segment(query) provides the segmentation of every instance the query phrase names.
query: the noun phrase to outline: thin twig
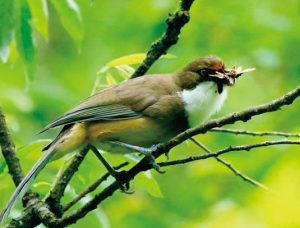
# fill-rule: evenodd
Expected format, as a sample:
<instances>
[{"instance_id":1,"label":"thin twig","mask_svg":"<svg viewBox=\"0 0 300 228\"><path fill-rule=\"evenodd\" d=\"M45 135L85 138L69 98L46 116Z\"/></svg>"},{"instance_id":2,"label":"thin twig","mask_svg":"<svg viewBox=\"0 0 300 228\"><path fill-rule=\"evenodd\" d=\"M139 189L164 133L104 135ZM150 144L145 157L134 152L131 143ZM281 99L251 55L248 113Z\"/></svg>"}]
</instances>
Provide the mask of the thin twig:
<instances>
[{"instance_id":1,"label":"thin twig","mask_svg":"<svg viewBox=\"0 0 300 228\"><path fill-rule=\"evenodd\" d=\"M161 162L157 164L162 167L167 166L177 165L181 164L185 164L193 161L202 160L213 157L217 157L223 154L236 151L249 151L254 148L265 147L282 144L289 144L300 145L300 140L278 140L274 141L267 141L260 143L252 144L248 145L244 145L232 147L231 146L215 152L208 154L197 156L192 156L184 159L180 159L166 162Z\"/></svg>"},{"instance_id":2,"label":"thin twig","mask_svg":"<svg viewBox=\"0 0 300 228\"><path fill-rule=\"evenodd\" d=\"M214 128L209 131L211 132L216 132L229 133L239 135L243 135L260 136L275 136L292 137L300 137L300 133L295 133L277 132L272 132L267 131L263 132L257 132L245 130L226 129L221 128Z\"/></svg>"},{"instance_id":3,"label":"thin twig","mask_svg":"<svg viewBox=\"0 0 300 228\"><path fill-rule=\"evenodd\" d=\"M28 203L27 207L26 207L21 215L16 219L12 219L12 221L6 226L4 227L9 228L24 228L35 227L42 223L48 227L50 227L53 222L57 220L55 215L49 210L46 204L37 198L32 198Z\"/></svg>"},{"instance_id":4,"label":"thin twig","mask_svg":"<svg viewBox=\"0 0 300 228\"><path fill-rule=\"evenodd\" d=\"M194 0L181 0L179 9L175 12L169 15L168 19L166 20L167 28L164 34L156 41L152 44L148 52L146 57L140 65L136 70L131 77L132 78L138 77L144 75L152 65L161 55L166 54L168 49L173 45L177 43L181 29L190 19L189 11L192 4L193 4Z\"/></svg>"},{"instance_id":5,"label":"thin twig","mask_svg":"<svg viewBox=\"0 0 300 228\"><path fill-rule=\"evenodd\" d=\"M240 171L234 167L228 162L225 160L218 157L215 157L215 159L219 162L223 164L228 168L236 175L243 179L245 181L257 187L259 187L269 192L270 192L270 189L266 186L251 178L244 174ZM208 154L214 153L214 152L210 150L210 149L200 142L193 138L191 138L189 139L199 147L202 149Z\"/></svg>"},{"instance_id":6,"label":"thin twig","mask_svg":"<svg viewBox=\"0 0 300 228\"><path fill-rule=\"evenodd\" d=\"M64 212L71 208L74 205L80 200L84 197L89 193L92 192L103 182L111 175L108 172L103 175L103 176L98 179L84 190L75 197L69 202L63 206L63 210ZM128 162L125 162L121 164L113 168L116 170L120 169L129 164Z\"/></svg>"}]
</instances>

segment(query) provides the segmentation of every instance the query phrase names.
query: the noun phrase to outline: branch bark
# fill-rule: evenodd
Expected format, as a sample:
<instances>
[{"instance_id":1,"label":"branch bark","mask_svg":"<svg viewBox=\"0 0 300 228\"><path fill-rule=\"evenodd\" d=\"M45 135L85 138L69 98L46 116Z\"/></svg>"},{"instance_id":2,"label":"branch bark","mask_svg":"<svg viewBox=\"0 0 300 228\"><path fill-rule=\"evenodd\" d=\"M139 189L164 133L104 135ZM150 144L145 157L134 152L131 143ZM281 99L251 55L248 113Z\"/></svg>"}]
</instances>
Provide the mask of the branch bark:
<instances>
[{"instance_id":1,"label":"branch bark","mask_svg":"<svg viewBox=\"0 0 300 228\"><path fill-rule=\"evenodd\" d=\"M228 162L225 160L218 157L215 157L216 160L225 166L230 170L237 176L241 178L243 180L257 187L259 187L264 190L269 191L271 190L266 186L251 178L244 174L240 171L234 167ZM212 151L204 145L195 139L194 138L190 138L190 140L196 144L199 147L207 153L210 154L215 152Z\"/></svg>"},{"instance_id":2,"label":"branch bark","mask_svg":"<svg viewBox=\"0 0 300 228\"><path fill-rule=\"evenodd\" d=\"M98 179L84 190L75 197L69 202L65 205L63 206L63 210L64 212L68 210L79 201L83 198L89 193L93 192L100 184L107 180L107 179L110 175L108 172L103 175L103 176ZM125 162L113 168L116 170L117 170L124 167L130 163L127 162Z\"/></svg>"},{"instance_id":3,"label":"branch bark","mask_svg":"<svg viewBox=\"0 0 300 228\"><path fill-rule=\"evenodd\" d=\"M16 154L15 147L15 146L7 128L5 117L2 109L0 106L0 144L3 156L8 167L9 173L12 177L14 183L16 187L17 187L24 177L24 174L20 164L20 162ZM23 205L24 207L30 205L31 205L35 202L39 201L38 194L29 190L24 196L22 200L23 201ZM29 216L25 218L27 219L25 224L30 224L30 223L34 224L34 220L33 216ZM17 221L12 221L12 223L17 223Z\"/></svg>"},{"instance_id":4,"label":"branch bark","mask_svg":"<svg viewBox=\"0 0 300 228\"><path fill-rule=\"evenodd\" d=\"M259 136L273 136L290 137L300 137L300 135L299 133L295 133L279 132L265 131L267 132L257 132L245 130L237 130L231 129L213 128L215 129L211 129L210 132L215 132L228 133L238 135L242 135Z\"/></svg>"},{"instance_id":5,"label":"branch bark","mask_svg":"<svg viewBox=\"0 0 300 228\"><path fill-rule=\"evenodd\" d=\"M21 182L24 177L24 176L19 160L16 155L15 148L15 146L9 134L6 123L3 111L1 107L0 108L0 142L2 153L8 167L9 173L11 175L15 185L16 187Z\"/></svg>"},{"instance_id":6,"label":"branch bark","mask_svg":"<svg viewBox=\"0 0 300 228\"><path fill-rule=\"evenodd\" d=\"M193 161L202 160L213 157L217 157L223 154L235 151L249 151L254 148L265 147L276 145L285 144L296 145L300 145L300 140L279 140L275 141L266 141L261 143L246 145L244 145L232 147L231 146L223 149L216 152L198 156L192 156L184 159L180 159L172 161L158 163L158 165L163 166L161 167L177 165L181 164L185 164Z\"/></svg>"}]
</instances>

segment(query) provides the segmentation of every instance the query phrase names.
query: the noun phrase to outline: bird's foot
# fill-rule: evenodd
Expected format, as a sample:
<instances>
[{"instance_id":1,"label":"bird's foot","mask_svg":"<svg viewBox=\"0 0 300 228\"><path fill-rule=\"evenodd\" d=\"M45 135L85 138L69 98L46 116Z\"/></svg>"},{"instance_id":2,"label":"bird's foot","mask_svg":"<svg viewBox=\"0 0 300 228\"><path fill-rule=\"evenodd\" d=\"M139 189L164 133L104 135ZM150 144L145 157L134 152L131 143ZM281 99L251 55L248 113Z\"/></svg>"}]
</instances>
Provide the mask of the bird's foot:
<instances>
[{"instance_id":1,"label":"bird's foot","mask_svg":"<svg viewBox=\"0 0 300 228\"><path fill-rule=\"evenodd\" d=\"M91 145L90 146L90 147L95 155L96 155L101 162L107 170L110 175L115 178L116 181L118 185L122 192L129 194L130 194L134 193L130 191L129 190L130 187L128 178L126 176L126 171L116 171L104 158L95 146Z\"/></svg>"},{"instance_id":2,"label":"bird's foot","mask_svg":"<svg viewBox=\"0 0 300 228\"><path fill-rule=\"evenodd\" d=\"M153 152L157 150L161 145L162 144L158 144L154 145L149 148L142 148L143 150L137 151L141 153L140 154L144 155L146 159L147 159L149 164L151 165L153 169L157 171L158 173L163 174L167 171L165 171L161 170L159 165L156 163L155 158L153 155Z\"/></svg>"},{"instance_id":3,"label":"bird's foot","mask_svg":"<svg viewBox=\"0 0 300 228\"><path fill-rule=\"evenodd\" d=\"M135 151L139 152L140 154L145 156L147 158L148 162L152 167L154 169L158 172L162 174L163 173L165 173L165 171L160 170L160 166L155 162L155 157L152 155L154 151L155 151L163 144L156 144L150 147L151 148L146 148L138 146L132 145L117 141L110 141L110 143L124 147L129 149Z\"/></svg>"},{"instance_id":4,"label":"bird's foot","mask_svg":"<svg viewBox=\"0 0 300 228\"><path fill-rule=\"evenodd\" d=\"M130 187L130 182L126 176L127 171L117 171L115 169L113 173L109 173L112 175L110 176L113 176L117 183L120 189L123 193L129 194L133 194L135 192L133 191L129 191Z\"/></svg>"},{"instance_id":5,"label":"bird's foot","mask_svg":"<svg viewBox=\"0 0 300 228\"><path fill-rule=\"evenodd\" d=\"M170 157L169 155L169 151L167 151L166 153L165 151L166 161L169 161Z\"/></svg>"}]
</instances>

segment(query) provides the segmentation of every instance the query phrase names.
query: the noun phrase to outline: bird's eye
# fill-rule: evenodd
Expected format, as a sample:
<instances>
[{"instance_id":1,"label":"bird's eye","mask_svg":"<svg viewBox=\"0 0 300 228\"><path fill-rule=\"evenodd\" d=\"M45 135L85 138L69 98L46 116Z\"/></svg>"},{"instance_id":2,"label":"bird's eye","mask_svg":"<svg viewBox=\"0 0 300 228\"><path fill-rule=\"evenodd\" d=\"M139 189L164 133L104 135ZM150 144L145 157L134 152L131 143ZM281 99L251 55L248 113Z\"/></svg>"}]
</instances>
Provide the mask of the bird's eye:
<instances>
[{"instance_id":1,"label":"bird's eye","mask_svg":"<svg viewBox=\"0 0 300 228\"><path fill-rule=\"evenodd\" d=\"M199 72L202 76L206 76L215 74L215 72L216 71L212 70L206 68L202 68L204 69L200 69Z\"/></svg>"},{"instance_id":2,"label":"bird's eye","mask_svg":"<svg viewBox=\"0 0 300 228\"><path fill-rule=\"evenodd\" d=\"M206 76L208 73L207 69L202 69L201 68L200 73L202 76Z\"/></svg>"}]
</instances>

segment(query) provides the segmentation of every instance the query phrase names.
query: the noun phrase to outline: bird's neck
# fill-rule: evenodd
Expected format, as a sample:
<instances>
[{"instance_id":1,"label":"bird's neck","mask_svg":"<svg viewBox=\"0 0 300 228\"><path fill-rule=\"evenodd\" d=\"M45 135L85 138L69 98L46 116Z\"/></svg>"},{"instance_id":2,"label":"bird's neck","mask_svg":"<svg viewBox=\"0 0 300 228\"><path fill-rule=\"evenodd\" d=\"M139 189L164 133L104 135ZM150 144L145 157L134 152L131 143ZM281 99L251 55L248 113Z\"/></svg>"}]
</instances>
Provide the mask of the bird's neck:
<instances>
[{"instance_id":1,"label":"bird's neck","mask_svg":"<svg viewBox=\"0 0 300 228\"><path fill-rule=\"evenodd\" d=\"M181 96L185 104L185 109L188 119L189 127L193 127L200 124L208 119L221 108L227 96L227 90L225 85L223 90L219 95L218 91L217 84L211 81L207 81L198 84L195 88L189 90L185 89L180 93L180 97Z\"/></svg>"},{"instance_id":2,"label":"bird's neck","mask_svg":"<svg viewBox=\"0 0 300 228\"><path fill-rule=\"evenodd\" d=\"M181 90L191 90L195 88L199 83L201 80L199 75L193 72L185 71L181 71L177 73L172 75L173 79L176 84L180 89Z\"/></svg>"}]
</instances>

